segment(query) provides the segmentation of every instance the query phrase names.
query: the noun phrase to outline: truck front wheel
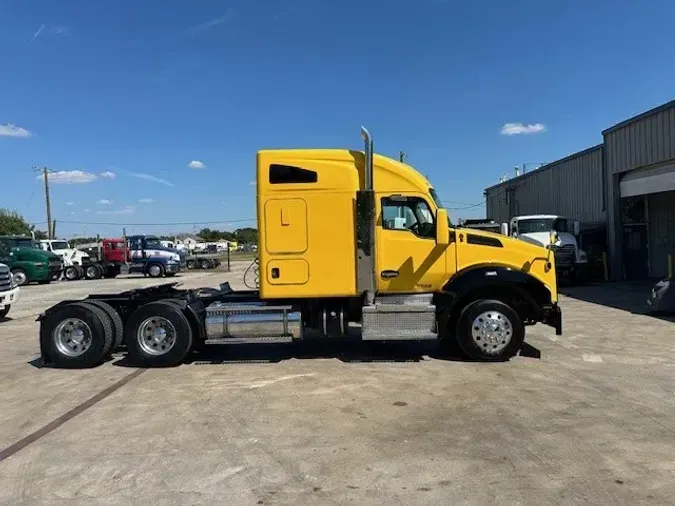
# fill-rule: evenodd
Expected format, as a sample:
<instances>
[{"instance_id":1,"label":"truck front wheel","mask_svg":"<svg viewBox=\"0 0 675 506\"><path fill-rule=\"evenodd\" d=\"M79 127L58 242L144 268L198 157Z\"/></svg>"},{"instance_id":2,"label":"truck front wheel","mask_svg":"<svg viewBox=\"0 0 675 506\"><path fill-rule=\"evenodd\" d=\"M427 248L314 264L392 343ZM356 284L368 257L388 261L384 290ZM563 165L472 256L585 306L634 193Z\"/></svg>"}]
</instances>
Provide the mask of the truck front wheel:
<instances>
[{"instance_id":1,"label":"truck front wheel","mask_svg":"<svg viewBox=\"0 0 675 506\"><path fill-rule=\"evenodd\" d=\"M463 352L470 358L474 360L495 361L507 360L517 354L524 342L525 330L522 320L516 311L510 306L502 301L489 299L480 299L470 303L461 310L456 330L456 339Z\"/></svg>"},{"instance_id":2,"label":"truck front wheel","mask_svg":"<svg viewBox=\"0 0 675 506\"><path fill-rule=\"evenodd\" d=\"M147 271L148 275L153 278L155 278L163 276L164 272L164 268L161 264L155 263L148 265Z\"/></svg>"},{"instance_id":3,"label":"truck front wheel","mask_svg":"<svg viewBox=\"0 0 675 506\"><path fill-rule=\"evenodd\" d=\"M10 308L11 310L11 305L5 305L4 309L0 309L0 321L1 321L6 317L9 312Z\"/></svg>"},{"instance_id":4,"label":"truck front wheel","mask_svg":"<svg viewBox=\"0 0 675 506\"><path fill-rule=\"evenodd\" d=\"M11 272L13 276L15 282L18 286L22 286L27 284L29 283L29 279L25 271L21 269L13 269Z\"/></svg>"}]
</instances>

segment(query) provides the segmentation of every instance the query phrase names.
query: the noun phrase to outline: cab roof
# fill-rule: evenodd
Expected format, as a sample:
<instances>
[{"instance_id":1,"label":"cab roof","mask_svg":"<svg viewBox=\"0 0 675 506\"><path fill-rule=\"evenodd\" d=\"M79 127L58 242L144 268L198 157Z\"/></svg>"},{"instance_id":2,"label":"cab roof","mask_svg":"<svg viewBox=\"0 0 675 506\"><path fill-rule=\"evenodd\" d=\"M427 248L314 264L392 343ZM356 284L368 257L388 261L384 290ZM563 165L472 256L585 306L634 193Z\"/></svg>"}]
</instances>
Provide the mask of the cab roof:
<instances>
[{"instance_id":1,"label":"cab roof","mask_svg":"<svg viewBox=\"0 0 675 506\"><path fill-rule=\"evenodd\" d=\"M276 163L295 164L301 168L304 163L325 176L325 183L333 187L337 185L355 190L365 187L364 151L341 149L265 149L258 151L258 185L268 183L267 171L270 164ZM432 184L419 172L411 166L382 155L375 153L373 157L374 173L373 181L376 189L386 191L405 191L411 186L422 192L427 193ZM351 169L353 178L345 177L345 172L336 173L336 169L340 169L341 164L346 172ZM318 186L323 186L320 177ZM321 162L336 162L325 164Z\"/></svg>"}]
</instances>

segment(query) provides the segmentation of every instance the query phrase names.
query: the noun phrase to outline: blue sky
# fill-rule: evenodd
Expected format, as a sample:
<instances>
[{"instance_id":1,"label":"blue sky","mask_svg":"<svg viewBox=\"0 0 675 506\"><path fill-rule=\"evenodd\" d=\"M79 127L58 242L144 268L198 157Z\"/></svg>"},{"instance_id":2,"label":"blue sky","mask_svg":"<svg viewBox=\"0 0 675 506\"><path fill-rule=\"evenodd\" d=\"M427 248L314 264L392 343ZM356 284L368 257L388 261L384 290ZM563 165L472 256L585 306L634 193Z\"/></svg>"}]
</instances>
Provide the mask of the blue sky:
<instances>
[{"instance_id":1,"label":"blue sky","mask_svg":"<svg viewBox=\"0 0 675 506\"><path fill-rule=\"evenodd\" d=\"M411 164L430 177L449 209L481 203L483 189L497 182L501 173L512 175L514 165L551 161L601 142L601 129L674 98L675 68L673 62L675 2L667 0L561 1L343 0L339 2L301 0L56 2L44 0L0 0L0 73L0 206L17 209L33 222L45 221L44 191L31 168L35 165L62 172L52 186L52 208L58 235L88 234L119 235L122 226L90 223L189 223L169 226L127 226L127 232L162 233L197 229L214 220L211 228L236 228L255 216L253 174L256 149L274 147L362 147L358 128L364 123L374 135L376 151L394 157L403 148ZM451 211L452 218L484 216L483 205Z\"/></svg>"}]
</instances>

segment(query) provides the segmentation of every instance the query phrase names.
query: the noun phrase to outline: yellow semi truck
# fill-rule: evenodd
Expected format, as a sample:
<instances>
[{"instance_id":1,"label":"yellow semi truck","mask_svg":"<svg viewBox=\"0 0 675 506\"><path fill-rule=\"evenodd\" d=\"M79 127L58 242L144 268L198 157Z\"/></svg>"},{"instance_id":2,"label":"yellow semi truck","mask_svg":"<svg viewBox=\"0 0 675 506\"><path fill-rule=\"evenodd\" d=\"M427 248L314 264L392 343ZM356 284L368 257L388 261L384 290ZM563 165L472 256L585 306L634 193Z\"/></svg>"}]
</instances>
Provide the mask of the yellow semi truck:
<instances>
[{"instance_id":1,"label":"yellow semi truck","mask_svg":"<svg viewBox=\"0 0 675 506\"><path fill-rule=\"evenodd\" d=\"M40 346L44 362L62 367L92 367L102 362L123 343L131 359L142 366L167 366L179 364L190 353L208 343L291 341L312 333L331 340L359 332L362 340L441 340L442 344L455 341L468 357L478 360L504 360L516 354L522 346L526 326L541 322L562 333L554 260L548 249L497 234L452 226L431 183L411 166L374 153L371 135L362 127L365 150L303 149L262 150L257 153L257 197L259 288L236 292L226 282L216 289L182 290L172 283L115 294L97 294L81 300L63 301L40 315Z\"/></svg>"}]
</instances>

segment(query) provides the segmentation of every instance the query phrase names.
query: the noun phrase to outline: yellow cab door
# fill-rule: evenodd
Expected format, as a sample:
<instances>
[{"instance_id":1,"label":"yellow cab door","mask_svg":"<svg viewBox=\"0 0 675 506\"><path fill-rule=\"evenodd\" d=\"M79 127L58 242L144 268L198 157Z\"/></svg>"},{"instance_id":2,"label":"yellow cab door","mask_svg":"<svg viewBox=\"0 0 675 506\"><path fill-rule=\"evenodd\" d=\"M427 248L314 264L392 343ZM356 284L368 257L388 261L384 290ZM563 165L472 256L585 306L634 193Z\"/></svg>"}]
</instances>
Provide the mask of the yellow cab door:
<instances>
[{"instance_id":1,"label":"yellow cab door","mask_svg":"<svg viewBox=\"0 0 675 506\"><path fill-rule=\"evenodd\" d=\"M438 291L455 270L455 244L440 246L435 243L435 213L426 196L418 195L378 194L377 205L378 221L376 240L377 291L381 293L428 293Z\"/></svg>"}]
</instances>

